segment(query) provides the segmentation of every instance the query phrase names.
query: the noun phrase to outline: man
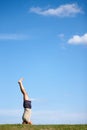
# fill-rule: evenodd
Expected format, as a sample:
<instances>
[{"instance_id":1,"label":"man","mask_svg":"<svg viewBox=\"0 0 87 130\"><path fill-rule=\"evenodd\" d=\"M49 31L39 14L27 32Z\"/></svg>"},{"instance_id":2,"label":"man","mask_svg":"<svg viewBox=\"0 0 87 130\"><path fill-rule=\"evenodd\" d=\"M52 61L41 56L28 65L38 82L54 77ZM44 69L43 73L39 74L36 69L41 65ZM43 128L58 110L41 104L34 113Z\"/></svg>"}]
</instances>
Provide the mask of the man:
<instances>
[{"instance_id":1,"label":"man","mask_svg":"<svg viewBox=\"0 0 87 130\"><path fill-rule=\"evenodd\" d=\"M31 108L32 108L31 104L31 100L30 100L28 95L22 83L23 79L22 77L18 82L18 83L20 87L20 89L23 95L23 102L24 112L22 118L23 121L22 124L32 124L30 120L31 114Z\"/></svg>"}]
</instances>

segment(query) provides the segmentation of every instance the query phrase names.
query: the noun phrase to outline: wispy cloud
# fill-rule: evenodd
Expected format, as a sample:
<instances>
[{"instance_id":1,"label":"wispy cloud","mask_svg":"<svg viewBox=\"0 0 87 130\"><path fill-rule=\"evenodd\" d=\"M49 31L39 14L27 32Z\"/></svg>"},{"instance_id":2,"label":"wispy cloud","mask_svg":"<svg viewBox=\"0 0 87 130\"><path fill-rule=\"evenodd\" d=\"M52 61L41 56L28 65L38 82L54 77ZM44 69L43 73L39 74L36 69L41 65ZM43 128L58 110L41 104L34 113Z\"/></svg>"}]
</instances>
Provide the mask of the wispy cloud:
<instances>
[{"instance_id":1,"label":"wispy cloud","mask_svg":"<svg viewBox=\"0 0 87 130\"><path fill-rule=\"evenodd\" d=\"M0 40L25 40L30 38L30 36L29 35L19 34L0 34Z\"/></svg>"},{"instance_id":2,"label":"wispy cloud","mask_svg":"<svg viewBox=\"0 0 87 130\"><path fill-rule=\"evenodd\" d=\"M69 17L74 16L79 13L80 13L84 12L82 10L77 4L73 3L74 4L68 4L62 5L56 8L43 9L39 7L34 7L30 8L30 12L32 12L40 15L49 16L53 16L66 17L71 16Z\"/></svg>"},{"instance_id":3,"label":"wispy cloud","mask_svg":"<svg viewBox=\"0 0 87 130\"><path fill-rule=\"evenodd\" d=\"M58 37L62 40L64 40L65 35L62 33L60 34L58 34L57 37Z\"/></svg>"},{"instance_id":4,"label":"wispy cloud","mask_svg":"<svg viewBox=\"0 0 87 130\"><path fill-rule=\"evenodd\" d=\"M31 117L34 124L68 124L72 123L71 124L79 123L83 124L81 123L86 124L87 122L87 113L85 112L82 113L78 112L69 112L62 110L40 110L36 111L32 110L32 115ZM24 112L20 109L0 109L0 123L16 123L21 122L21 117L23 113ZM4 121L3 119L4 117Z\"/></svg>"},{"instance_id":5,"label":"wispy cloud","mask_svg":"<svg viewBox=\"0 0 87 130\"><path fill-rule=\"evenodd\" d=\"M22 110L20 109L0 109L0 116L9 116L10 117L11 116L16 117L20 115L20 112L22 115Z\"/></svg>"},{"instance_id":6,"label":"wispy cloud","mask_svg":"<svg viewBox=\"0 0 87 130\"><path fill-rule=\"evenodd\" d=\"M44 98L31 98L31 101L40 102L46 102L48 100Z\"/></svg>"},{"instance_id":7,"label":"wispy cloud","mask_svg":"<svg viewBox=\"0 0 87 130\"><path fill-rule=\"evenodd\" d=\"M66 41L66 37L64 33L61 33L57 35L58 39L59 39L60 45L62 50L66 50L65 41Z\"/></svg>"},{"instance_id":8,"label":"wispy cloud","mask_svg":"<svg viewBox=\"0 0 87 130\"><path fill-rule=\"evenodd\" d=\"M77 35L75 35L67 41L69 42L67 43L71 44L80 45L78 44L83 44L87 45L87 33L85 33L85 34L81 36Z\"/></svg>"},{"instance_id":9,"label":"wispy cloud","mask_svg":"<svg viewBox=\"0 0 87 130\"><path fill-rule=\"evenodd\" d=\"M21 109L0 109L0 124L14 124L21 123L22 122L21 118L22 114L23 113Z\"/></svg>"},{"instance_id":10,"label":"wispy cloud","mask_svg":"<svg viewBox=\"0 0 87 130\"><path fill-rule=\"evenodd\" d=\"M78 123L83 123L83 124L87 123L87 113L83 113L75 112L77 113L70 112L72 113L61 110L54 110L56 111L52 110L43 110L45 111L41 110L43 111L35 111L31 114L33 114L32 117L32 118L36 124L40 124L38 123L42 124L40 123L47 124L71 124L69 123L73 124Z\"/></svg>"}]
</instances>

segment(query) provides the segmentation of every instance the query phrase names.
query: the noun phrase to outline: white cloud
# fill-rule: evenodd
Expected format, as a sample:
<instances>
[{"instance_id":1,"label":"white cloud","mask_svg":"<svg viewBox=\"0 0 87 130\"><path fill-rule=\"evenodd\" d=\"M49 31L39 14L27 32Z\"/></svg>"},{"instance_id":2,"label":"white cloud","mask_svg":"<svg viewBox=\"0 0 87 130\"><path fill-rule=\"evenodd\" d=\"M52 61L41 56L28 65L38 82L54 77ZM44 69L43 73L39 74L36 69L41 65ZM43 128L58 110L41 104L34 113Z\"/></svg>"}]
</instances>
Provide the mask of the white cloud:
<instances>
[{"instance_id":1,"label":"white cloud","mask_svg":"<svg viewBox=\"0 0 87 130\"><path fill-rule=\"evenodd\" d=\"M66 40L65 39L65 35L62 33L60 34L58 34L57 37L62 41Z\"/></svg>"},{"instance_id":2,"label":"white cloud","mask_svg":"<svg viewBox=\"0 0 87 130\"><path fill-rule=\"evenodd\" d=\"M48 100L44 98L31 98L31 101L41 102L46 101Z\"/></svg>"},{"instance_id":3,"label":"white cloud","mask_svg":"<svg viewBox=\"0 0 87 130\"><path fill-rule=\"evenodd\" d=\"M65 35L62 33L57 35L59 36L58 37L62 39L62 37L63 39Z\"/></svg>"},{"instance_id":4,"label":"white cloud","mask_svg":"<svg viewBox=\"0 0 87 130\"><path fill-rule=\"evenodd\" d=\"M73 16L79 13L80 13L84 12L82 10L77 4L73 3L74 4L68 4L62 5L54 9L52 8L45 10L39 7L36 7L30 8L30 12L32 12L40 15L49 16L55 16L64 17L69 16Z\"/></svg>"},{"instance_id":5,"label":"white cloud","mask_svg":"<svg viewBox=\"0 0 87 130\"><path fill-rule=\"evenodd\" d=\"M81 44L87 44L87 33L85 33L85 34L81 36L77 35L75 35L67 41L69 42L67 43L72 44L78 44L76 45Z\"/></svg>"},{"instance_id":6,"label":"white cloud","mask_svg":"<svg viewBox=\"0 0 87 130\"><path fill-rule=\"evenodd\" d=\"M32 110L32 114L31 119L34 124L71 124L69 123L74 124L78 124L76 123L85 124L87 123L87 113L85 112L82 113L78 112L74 113L76 112L72 113L74 112L69 112L62 110L40 110L36 111ZM0 109L0 124L2 123L6 124L5 123L9 124L14 123L21 123L22 121L21 116L22 118L23 111L20 109Z\"/></svg>"},{"instance_id":7,"label":"white cloud","mask_svg":"<svg viewBox=\"0 0 87 130\"><path fill-rule=\"evenodd\" d=\"M11 117L10 116L14 117L18 117L21 113L22 115L22 110L20 109L0 109L0 116L7 116Z\"/></svg>"},{"instance_id":8,"label":"white cloud","mask_svg":"<svg viewBox=\"0 0 87 130\"><path fill-rule=\"evenodd\" d=\"M65 110L65 112L61 110L62 111L58 110L60 111L56 110L54 111L52 110L46 110L42 111L34 111L32 114L32 120L33 120L35 124L71 124L69 123L74 124L81 124L79 123L83 124L87 123L87 113L77 113L79 112L75 113L71 112L73 113L67 112Z\"/></svg>"},{"instance_id":9,"label":"white cloud","mask_svg":"<svg viewBox=\"0 0 87 130\"><path fill-rule=\"evenodd\" d=\"M0 124L17 124L22 122L22 113L23 113L21 109L0 109Z\"/></svg>"},{"instance_id":10,"label":"white cloud","mask_svg":"<svg viewBox=\"0 0 87 130\"><path fill-rule=\"evenodd\" d=\"M30 36L29 35L17 34L0 34L0 40L24 40L30 38Z\"/></svg>"}]
</instances>

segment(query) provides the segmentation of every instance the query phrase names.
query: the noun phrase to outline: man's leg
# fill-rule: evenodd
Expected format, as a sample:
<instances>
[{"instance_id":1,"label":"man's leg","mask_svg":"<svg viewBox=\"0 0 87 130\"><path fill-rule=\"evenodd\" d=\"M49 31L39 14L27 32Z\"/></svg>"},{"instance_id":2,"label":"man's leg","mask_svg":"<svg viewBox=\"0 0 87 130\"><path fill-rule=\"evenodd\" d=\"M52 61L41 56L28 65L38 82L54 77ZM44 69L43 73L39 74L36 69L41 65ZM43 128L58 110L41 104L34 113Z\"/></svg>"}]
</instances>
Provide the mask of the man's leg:
<instances>
[{"instance_id":1,"label":"man's leg","mask_svg":"<svg viewBox=\"0 0 87 130\"><path fill-rule=\"evenodd\" d=\"M18 82L20 87L20 89L23 95L24 100L29 100L29 98L27 93L22 83L23 79L22 77Z\"/></svg>"}]
</instances>

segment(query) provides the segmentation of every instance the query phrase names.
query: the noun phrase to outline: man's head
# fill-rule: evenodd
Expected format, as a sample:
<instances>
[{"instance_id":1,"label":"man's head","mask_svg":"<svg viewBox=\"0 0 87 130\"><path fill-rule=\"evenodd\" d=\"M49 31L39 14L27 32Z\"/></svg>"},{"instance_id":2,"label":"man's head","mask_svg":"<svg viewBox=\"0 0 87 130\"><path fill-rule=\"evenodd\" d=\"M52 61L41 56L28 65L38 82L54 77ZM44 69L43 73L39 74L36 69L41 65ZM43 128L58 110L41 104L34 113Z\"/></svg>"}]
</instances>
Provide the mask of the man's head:
<instances>
[{"instance_id":1,"label":"man's head","mask_svg":"<svg viewBox=\"0 0 87 130\"><path fill-rule=\"evenodd\" d=\"M31 121L27 122L28 121L23 121L22 124L28 124L32 125L32 122Z\"/></svg>"}]
</instances>

